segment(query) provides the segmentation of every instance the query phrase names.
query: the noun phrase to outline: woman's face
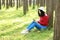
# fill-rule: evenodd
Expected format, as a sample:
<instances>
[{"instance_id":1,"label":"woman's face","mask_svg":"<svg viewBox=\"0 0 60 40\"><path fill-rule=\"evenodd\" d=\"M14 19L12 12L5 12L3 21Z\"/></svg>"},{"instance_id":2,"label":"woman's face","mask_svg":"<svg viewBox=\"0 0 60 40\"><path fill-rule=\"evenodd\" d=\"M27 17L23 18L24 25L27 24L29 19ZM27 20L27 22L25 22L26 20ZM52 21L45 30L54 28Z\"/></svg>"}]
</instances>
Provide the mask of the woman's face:
<instances>
[{"instance_id":1,"label":"woman's face","mask_svg":"<svg viewBox=\"0 0 60 40\"><path fill-rule=\"evenodd\" d=\"M41 14L40 10L37 11Z\"/></svg>"}]
</instances>

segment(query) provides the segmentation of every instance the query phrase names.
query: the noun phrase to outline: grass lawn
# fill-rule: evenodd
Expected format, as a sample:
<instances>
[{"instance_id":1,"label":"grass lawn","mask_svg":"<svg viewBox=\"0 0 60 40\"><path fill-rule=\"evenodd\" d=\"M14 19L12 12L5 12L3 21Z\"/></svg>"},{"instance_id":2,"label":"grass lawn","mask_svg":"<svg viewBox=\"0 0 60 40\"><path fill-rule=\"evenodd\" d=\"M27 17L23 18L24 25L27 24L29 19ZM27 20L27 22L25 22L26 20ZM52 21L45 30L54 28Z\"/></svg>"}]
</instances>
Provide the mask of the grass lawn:
<instances>
[{"instance_id":1,"label":"grass lawn","mask_svg":"<svg viewBox=\"0 0 60 40\"><path fill-rule=\"evenodd\" d=\"M4 9L0 10L0 40L52 40L53 36L53 29L44 31L45 32L37 32L33 30L37 30L35 28L29 33L26 35L25 34L23 35L19 33L24 29L31 23L33 18L36 19L38 19L39 18L37 12L37 8L33 10L34 9L29 8L31 9L28 11L26 16L23 16L23 14L22 7L17 10L13 8L14 9L11 8L6 10Z\"/></svg>"}]
</instances>

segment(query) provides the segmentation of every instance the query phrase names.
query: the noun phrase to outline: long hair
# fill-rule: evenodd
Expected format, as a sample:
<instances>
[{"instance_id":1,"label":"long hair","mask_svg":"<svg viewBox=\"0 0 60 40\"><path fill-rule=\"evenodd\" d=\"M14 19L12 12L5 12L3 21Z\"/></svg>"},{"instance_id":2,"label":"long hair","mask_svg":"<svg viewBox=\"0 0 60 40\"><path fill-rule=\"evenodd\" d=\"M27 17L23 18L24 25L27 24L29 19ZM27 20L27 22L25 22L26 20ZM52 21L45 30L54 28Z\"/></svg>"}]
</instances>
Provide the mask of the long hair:
<instances>
[{"instance_id":1,"label":"long hair","mask_svg":"<svg viewBox=\"0 0 60 40\"><path fill-rule=\"evenodd\" d=\"M45 16L45 12L39 9L38 10L38 16L39 16L42 17L40 16ZM41 13L39 13L40 10Z\"/></svg>"}]
</instances>

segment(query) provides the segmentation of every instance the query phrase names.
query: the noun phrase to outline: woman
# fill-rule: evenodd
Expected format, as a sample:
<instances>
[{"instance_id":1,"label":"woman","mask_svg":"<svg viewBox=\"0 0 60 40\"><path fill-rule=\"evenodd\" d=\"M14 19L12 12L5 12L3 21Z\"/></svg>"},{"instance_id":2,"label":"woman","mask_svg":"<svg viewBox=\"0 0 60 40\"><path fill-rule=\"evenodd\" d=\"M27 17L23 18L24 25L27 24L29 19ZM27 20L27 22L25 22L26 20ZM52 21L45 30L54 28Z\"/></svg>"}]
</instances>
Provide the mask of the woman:
<instances>
[{"instance_id":1,"label":"woman","mask_svg":"<svg viewBox=\"0 0 60 40\"><path fill-rule=\"evenodd\" d=\"M46 29L48 25L48 16L45 12L44 7L40 7L38 10L38 16L40 17L39 21L35 21L35 19L27 28L27 29L22 31L21 33L24 34L29 33L29 31L35 27L39 30L44 29Z\"/></svg>"}]
</instances>

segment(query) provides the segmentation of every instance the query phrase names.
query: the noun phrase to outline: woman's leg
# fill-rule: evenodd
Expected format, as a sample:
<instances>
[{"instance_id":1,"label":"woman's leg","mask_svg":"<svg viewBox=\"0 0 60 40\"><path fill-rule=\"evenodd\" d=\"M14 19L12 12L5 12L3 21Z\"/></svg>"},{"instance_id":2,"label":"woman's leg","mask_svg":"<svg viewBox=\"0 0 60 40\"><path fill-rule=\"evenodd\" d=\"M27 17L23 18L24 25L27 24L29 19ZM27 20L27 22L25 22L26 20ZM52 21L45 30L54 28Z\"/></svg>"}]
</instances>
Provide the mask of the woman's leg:
<instances>
[{"instance_id":1,"label":"woman's leg","mask_svg":"<svg viewBox=\"0 0 60 40\"><path fill-rule=\"evenodd\" d=\"M21 33L24 34L28 33L29 31L35 27L35 22L33 21L27 28L27 29L22 31Z\"/></svg>"},{"instance_id":2,"label":"woman's leg","mask_svg":"<svg viewBox=\"0 0 60 40\"><path fill-rule=\"evenodd\" d=\"M33 22L35 23L35 27L39 30L42 29L46 29L48 27L40 25L38 22Z\"/></svg>"},{"instance_id":3,"label":"woman's leg","mask_svg":"<svg viewBox=\"0 0 60 40\"><path fill-rule=\"evenodd\" d=\"M29 31L35 27L35 22L33 21L27 28Z\"/></svg>"},{"instance_id":4,"label":"woman's leg","mask_svg":"<svg viewBox=\"0 0 60 40\"><path fill-rule=\"evenodd\" d=\"M26 28L29 30L29 31L35 27L39 30L42 29L46 29L48 27L40 25L38 22L34 21Z\"/></svg>"},{"instance_id":5,"label":"woman's leg","mask_svg":"<svg viewBox=\"0 0 60 40\"><path fill-rule=\"evenodd\" d=\"M35 27L38 29L45 28L47 27L44 27L37 22L33 21L27 28L27 29L22 31L21 33L24 34L24 33L28 33L28 31L29 31Z\"/></svg>"}]
</instances>

